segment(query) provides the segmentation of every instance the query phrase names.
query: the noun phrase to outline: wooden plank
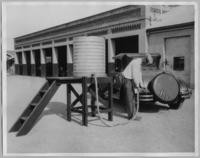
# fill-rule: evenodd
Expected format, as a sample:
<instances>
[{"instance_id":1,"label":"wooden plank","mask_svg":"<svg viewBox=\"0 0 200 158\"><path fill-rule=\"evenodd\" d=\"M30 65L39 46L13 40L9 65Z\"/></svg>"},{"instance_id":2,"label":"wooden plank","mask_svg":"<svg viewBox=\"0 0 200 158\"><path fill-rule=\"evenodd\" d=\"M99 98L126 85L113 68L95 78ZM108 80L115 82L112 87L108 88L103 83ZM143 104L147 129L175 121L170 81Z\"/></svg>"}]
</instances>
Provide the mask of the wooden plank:
<instances>
[{"instance_id":1,"label":"wooden plank","mask_svg":"<svg viewBox=\"0 0 200 158\"><path fill-rule=\"evenodd\" d=\"M55 93L60 85L55 82L57 81L54 81L51 85L49 89L45 94L41 100L37 107L35 107L33 111L29 117L23 124L19 130L17 134L17 136L19 136L27 134L34 125L34 124L44 109L48 103L49 101Z\"/></svg>"},{"instance_id":2,"label":"wooden plank","mask_svg":"<svg viewBox=\"0 0 200 158\"><path fill-rule=\"evenodd\" d=\"M38 103L32 103L29 105L34 107L38 105Z\"/></svg>"},{"instance_id":3,"label":"wooden plank","mask_svg":"<svg viewBox=\"0 0 200 158\"><path fill-rule=\"evenodd\" d=\"M83 113L82 110L76 109L72 109L71 111L82 114Z\"/></svg>"},{"instance_id":4,"label":"wooden plank","mask_svg":"<svg viewBox=\"0 0 200 158\"><path fill-rule=\"evenodd\" d=\"M69 83L71 84L72 83L81 83L82 79L81 77L47 77L47 80L52 81L57 81L59 83L67 83L65 84Z\"/></svg>"},{"instance_id":5,"label":"wooden plank","mask_svg":"<svg viewBox=\"0 0 200 158\"><path fill-rule=\"evenodd\" d=\"M69 84L68 83L66 89L67 87L67 120L70 121L71 121L71 85Z\"/></svg>"},{"instance_id":6,"label":"wooden plank","mask_svg":"<svg viewBox=\"0 0 200 158\"><path fill-rule=\"evenodd\" d=\"M87 87L87 81L86 77L83 77L82 80L82 88L83 98L82 96L83 104L83 108L82 117L82 121L83 125L87 126L88 124L88 114L87 99L87 90L88 92Z\"/></svg>"},{"instance_id":7,"label":"wooden plank","mask_svg":"<svg viewBox=\"0 0 200 158\"><path fill-rule=\"evenodd\" d=\"M30 109L30 104L34 101L37 96L38 93L45 87L50 83L48 81L44 83L44 84L37 93L36 95L31 101L22 113L18 118L9 131L10 132L15 132L19 130L19 129L22 125L21 120L20 122L20 118L24 116L27 112L29 109L30 111L29 107Z\"/></svg>"},{"instance_id":8,"label":"wooden plank","mask_svg":"<svg viewBox=\"0 0 200 158\"><path fill-rule=\"evenodd\" d=\"M113 121L113 84L111 81L108 86L109 86L109 101L108 108L112 111L108 112L108 119L109 121Z\"/></svg>"},{"instance_id":9,"label":"wooden plank","mask_svg":"<svg viewBox=\"0 0 200 158\"><path fill-rule=\"evenodd\" d=\"M71 108L73 109L82 109L83 107L84 106L80 106L76 107Z\"/></svg>"},{"instance_id":10,"label":"wooden plank","mask_svg":"<svg viewBox=\"0 0 200 158\"><path fill-rule=\"evenodd\" d=\"M111 111L112 113L112 109L105 109L100 111L102 112L100 113L108 113L108 115ZM110 121L112 121L112 117L111 119L107 119Z\"/></svg>"},{"instance_id":11,"label":"wooden plank","mask_svg":"<svg viewBox=\"0 0 200 158\"><path fill-rule=\"evenodd\" d=\"M80 101L83 105L82 97L84 96L82 94L77 98L75 99L71 105L71 107L73 107Z\"/></svg>"},{"instance_id":12,"label":"wooden plank","mask_svg":"<svg viewBox=\"0 0 200 158\"><path fill-rule=\"evenodd\" d=\"M79 95L71 84L70 85L71 90L78 99Z\"/></svg>"},{"instance_id":13,"label":"wooden plank","mask_svg":"<svg viewBox=\"0 0 200 158\"><path fill-rule=\"evenodd\" d=\"M97 116L96 115L96 111L95 113L96 109L95 102L95 97L92 96L91 99L91 112L93 117Z\"/></svg>"},{"instance_id":14,"label":"wooden plank","mask_svg":"<svg viewBox=\"0 0 200 158\"><path fill-rule=\"evenodd\" d=\"M50 81L54 81L54 80L58 82L59 83L71 83L69 84L74 83L82 83L82 77L47 77L46 79ZM110 77L98 77L97 80L99 83L106 83L111 82L112 78ZM88 82L92 83L93 77L85 77L87 81Z\"/></svg>"}]
</instances>

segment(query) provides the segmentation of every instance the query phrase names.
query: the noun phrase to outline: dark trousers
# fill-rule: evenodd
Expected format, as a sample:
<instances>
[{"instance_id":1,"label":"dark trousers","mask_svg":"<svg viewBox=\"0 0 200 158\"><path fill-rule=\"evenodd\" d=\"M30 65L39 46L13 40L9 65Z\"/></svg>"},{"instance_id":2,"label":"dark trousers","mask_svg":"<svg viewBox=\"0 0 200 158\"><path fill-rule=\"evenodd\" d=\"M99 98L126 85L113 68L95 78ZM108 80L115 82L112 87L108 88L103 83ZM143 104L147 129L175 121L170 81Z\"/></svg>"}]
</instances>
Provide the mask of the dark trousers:
<instances>
[{"instance_id":1,"label":"dark trousers","mask_svg":"<svg viewBox=\"0 0 200 158\"><path fill-rule=\"evenodd\" d=\"M129 119L133 117L135 115L136 111L135 97L134 88L136 87L134 82L133 81L133 80L128 79L124 77L121 73L119 73L114 76L113 93L120 93L120 104L125 107ZM108 92L108 88L107 85L102 84L97 87L99 87L98 90L99 90L98 92L101 97L104 98L104 95L107 90ZM95 89L95 87L93 83L91 86L92 89Z\"/></svg>"},{"instance_id":2,"label":"dark trousers","mask_svg":"<svg viewBox=\"0 0 200 158\"><path fill-rule=\"evenodd\" d=\"M133 81L122 76L121 75L122 79L121 77L120 95L120 102L124 107L125 105L126 110L128 114L128 118L132 118L135 114L136 112L135 95L134 91L135 85Z\"/></svg>"}]
</instances>

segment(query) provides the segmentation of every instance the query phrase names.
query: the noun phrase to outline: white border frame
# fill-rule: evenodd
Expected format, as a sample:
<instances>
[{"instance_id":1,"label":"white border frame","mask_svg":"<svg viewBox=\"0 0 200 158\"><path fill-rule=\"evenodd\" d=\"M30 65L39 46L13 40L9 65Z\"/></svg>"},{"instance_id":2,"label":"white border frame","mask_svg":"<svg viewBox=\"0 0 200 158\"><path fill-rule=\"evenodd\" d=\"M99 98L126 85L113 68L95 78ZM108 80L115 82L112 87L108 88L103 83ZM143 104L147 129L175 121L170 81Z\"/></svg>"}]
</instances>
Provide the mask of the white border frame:
<instances>
[{"instance_id":1,"label":"white border frame","mask_svg":"<svg viewBox=\"0 0 200 158\"><path fill-rule=\"evenodd\" d=\"M181 156L198 156L199 154L198 146L199 142L198 131L198 99L199 101L198 95L199 91L198 78L199 74L198 69L198 62L199 58L198 53L198 36L199 38L198 25L199 27L198 20L199 20L198 3L193 1L194 2L179 2L181 1L173 2L131 2L127 1L123 2L101 1L103 2L97 1L82 1L88 4L86 5L97 5L101 3L114 4L121 4L128 5L126 4L137 5L162 5L166 4L170 5L194 5L195 11L195 29L194 36L195 42L194 40L195 47L194 51L195 65L195 143L195 152L189 153L191 152L185 153L150 153L7 153L7 106L6 108L7 102L7 86L6 63L6 53L5 53L7 49L6 42L6 16L5 11L6 3L12 3L18 5L22 3L29 3L29 5L38 5L49 3L53 4L51 5L58 4L63 4L61 3L67 4L71 4L69 3L76 4L80 4L78 3L84 4L80 1L76 1L72 2L68 1L58 1L60 2L51 1L47 2L42 0L33 2L29 1L26 2L25 0L19 1L9 0L11 1L3 1L2 4L2 76L2 93L3 91L2 99L3 107L2 105L3 133L3 156L141 156L148 157L152 156L156 157Z\"/></svg>"}]
</instances>

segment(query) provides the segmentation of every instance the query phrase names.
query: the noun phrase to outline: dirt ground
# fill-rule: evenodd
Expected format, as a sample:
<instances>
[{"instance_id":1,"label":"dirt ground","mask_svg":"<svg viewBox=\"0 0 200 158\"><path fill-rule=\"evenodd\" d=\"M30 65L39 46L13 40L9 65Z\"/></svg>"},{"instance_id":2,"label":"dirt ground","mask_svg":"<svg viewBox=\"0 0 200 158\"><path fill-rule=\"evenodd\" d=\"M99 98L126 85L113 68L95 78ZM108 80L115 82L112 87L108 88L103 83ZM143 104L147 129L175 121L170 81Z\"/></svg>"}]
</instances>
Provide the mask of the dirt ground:
<instances>
[{"instance_id":1,"label":"dirt ground","mask_svg":"<svg viewBox=\"0 0 200 158\"><path fill-rule=\"evenodd\" d=\"M96 117L89 117L89 123L88 127L82 126L80 124L81 118L80 114L73 114L71 123L66 120L66 86L62 85L43 112L41 117L32 129L26 136L16 137L16 133L7 133L7 152L10 153L147 153L180 152L194 152L194 93L190 99L186 100L183 105L179 110L174 110L159 106L154 105L143 105L141 107L136 120L127 121L123 108L115 105L115 112L113 124L119 123L121 124L114 127L107 127L100 122ZM7 132L43 84L46 80L44 78L17 76L8 76L7 81ZM80 91L80 86L76 85L76 86Z\"/></svg>"}]
</instances>

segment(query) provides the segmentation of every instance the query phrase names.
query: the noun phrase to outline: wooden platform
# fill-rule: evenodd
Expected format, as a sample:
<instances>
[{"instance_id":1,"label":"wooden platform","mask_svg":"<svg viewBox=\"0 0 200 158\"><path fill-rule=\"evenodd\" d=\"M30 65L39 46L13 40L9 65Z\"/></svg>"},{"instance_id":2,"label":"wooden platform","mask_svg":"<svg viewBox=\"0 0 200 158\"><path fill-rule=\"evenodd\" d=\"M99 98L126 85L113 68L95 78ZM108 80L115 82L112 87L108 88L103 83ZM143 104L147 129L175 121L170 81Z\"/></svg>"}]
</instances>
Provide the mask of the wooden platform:
<instances>
[{"instance_id":1,"label":"wooden platform","mask_svg":"<svg viewBox=\"0 0 200 158\"><path fill-rule=\"evenodd\" d=\"M97 108L94 103L95 103L96 96L94 86L92 89L92 85L94 85L94 78L92 77L48 77L47 80L49 81L53 80L60 84L66 84L67 88L67 117L68 121L71 121L71 113L74 112L81 113L82 115L82 125L88 126L88 117L89 113L88 112L88 108L91 108L92 117L96 115L96 108ZM97 77L97 81L99 85L106 84L106 85L108 89L108 100L103 99L100 95L99 97L99 101L104 104L103 108L101 105L100 110L100 111L104 113L108 113L108 120L111 121L113 120L113 81L111 77ZM72 84L81 84L82 86L82 93L79 95L75 88L74 88ZM88 103L87 93L89 92L90 93L92 97L90 106ZM76 98L72 103L71 100L71 96L72 92L76 97ZM80 106L76 106L79 101L82 105Z\"/></svg>"}]
</instances>

